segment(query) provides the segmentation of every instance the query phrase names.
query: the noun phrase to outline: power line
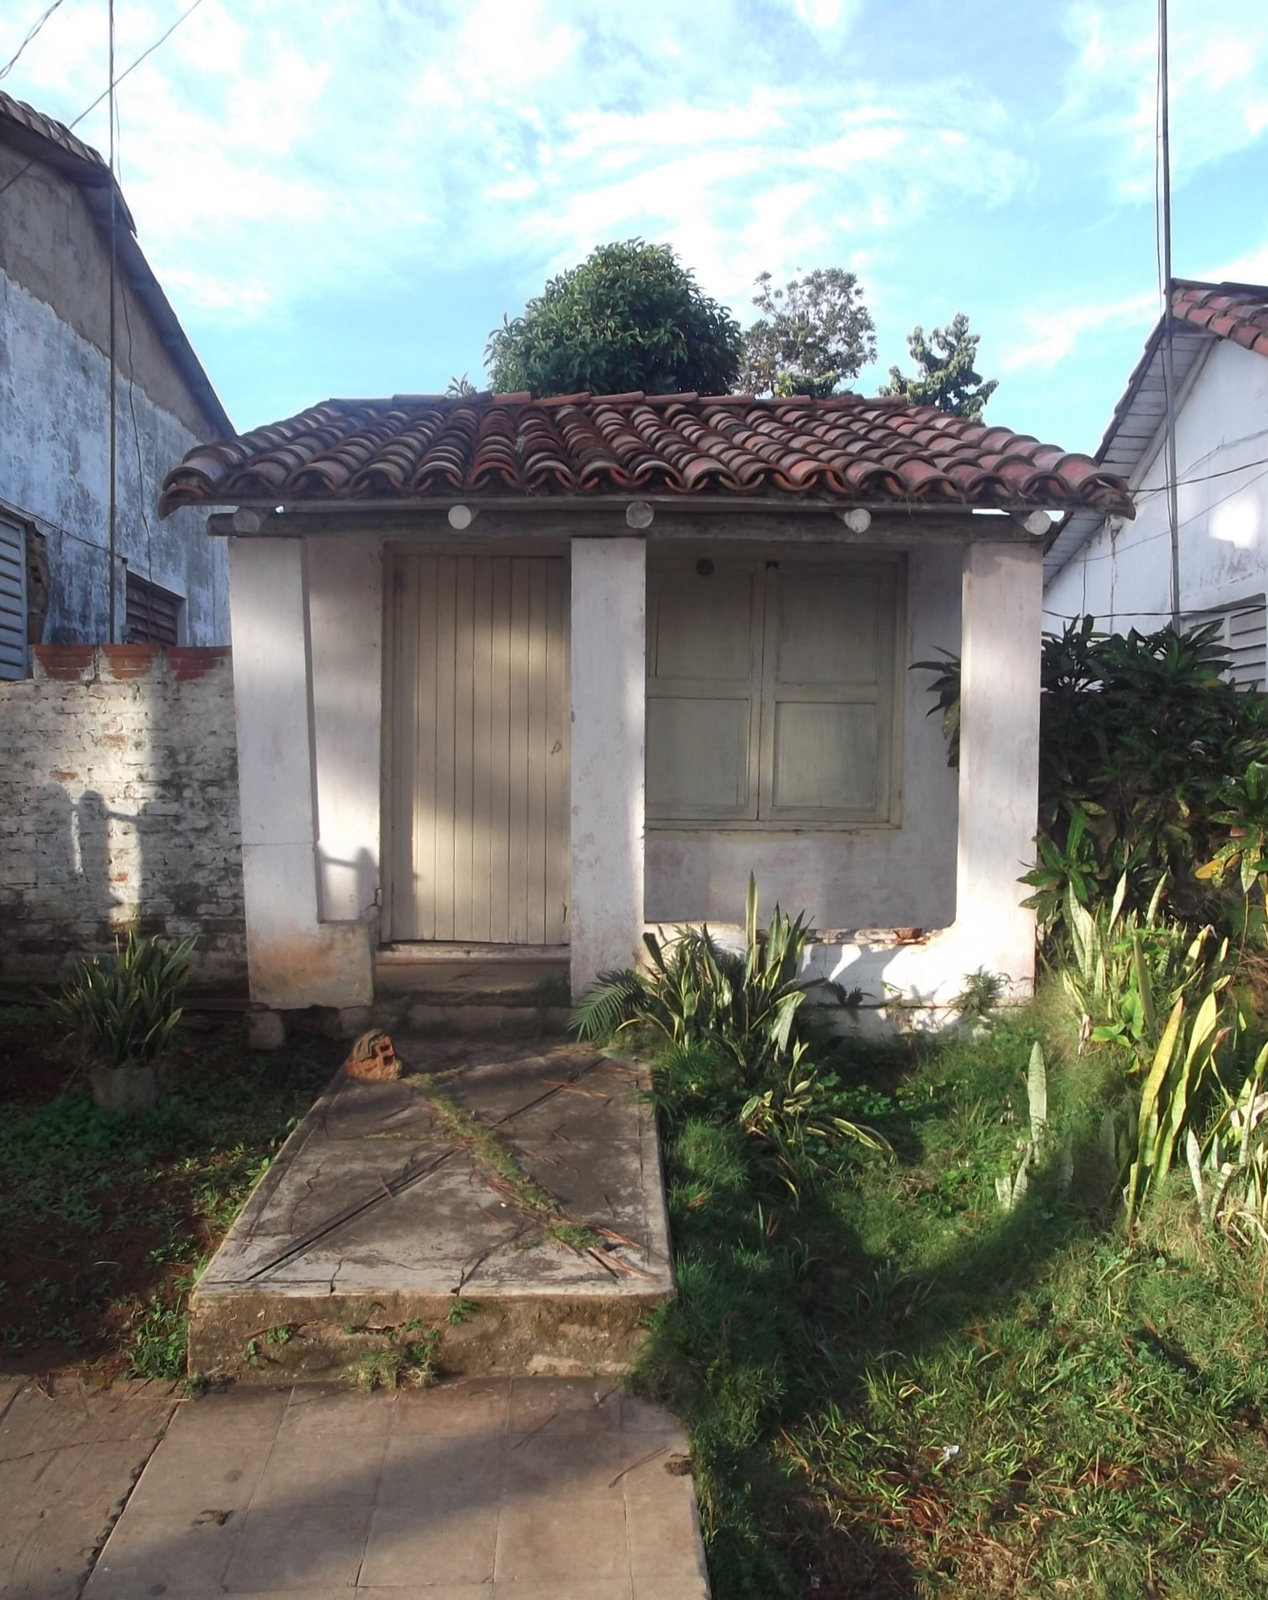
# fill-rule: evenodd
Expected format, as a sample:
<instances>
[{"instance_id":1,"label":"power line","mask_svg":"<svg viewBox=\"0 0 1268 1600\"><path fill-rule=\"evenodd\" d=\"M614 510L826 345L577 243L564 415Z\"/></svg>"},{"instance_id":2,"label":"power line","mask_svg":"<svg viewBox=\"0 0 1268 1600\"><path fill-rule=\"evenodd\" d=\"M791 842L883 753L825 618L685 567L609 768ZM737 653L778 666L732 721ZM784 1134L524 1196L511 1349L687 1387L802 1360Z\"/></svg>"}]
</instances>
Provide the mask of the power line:
<instances>
[{"instance_id":1,"label":"power line","mask_svg":"<svg viewBox=\"0 0 1268 1600\"><path fill-rule=\"evenodd\" d=\"M15 53L4 66L0 68L0 80L7 75L42 29L45 24L63 2L63 0L52 0L52 2L30 29Z\"/></svg>"},{"instance_id":2,"label":"power line","mask_svg":"<svg viewBox=\"0 0 1268 1600\"><path fill-rule=\"evenodd\" d=\"M1121 552L1113 550L1099 555L1086 555L1086 546L1077 555L1070 558L1071 563L1076 560L1085 567L1098 562L1117 559L1120 554L1127 554L1143 548L1148 544L1170 536L1170 526L1157 533L1147 535L1128 543ZM1179 524L1181 530L1201 520L1204 516L1254 483L1268 476L1268 471L1261 471L1245 483L1237 485L1226 494L1215 500ZM1244 467L1229 470L1242 472L1255 464L1268 468L1268 460L1248 464Z\"/></svg>"},{"instance_id":3,"label":"power line","mask_svg":"<svg viewBox=\"0 0 1268 1600\"><path fill-rule=\"evenodd\" d=\"M193 1L175 22L122 72L113 77L112 83L82 112L71 122L65 125L69 132L76 127L111 94L112 90L121 83L174 33L179 26L202 4L202 0ZM35 165L38 158L32 158L11 177L0 189L0 197Z\"/></svg>"}]
</instances>

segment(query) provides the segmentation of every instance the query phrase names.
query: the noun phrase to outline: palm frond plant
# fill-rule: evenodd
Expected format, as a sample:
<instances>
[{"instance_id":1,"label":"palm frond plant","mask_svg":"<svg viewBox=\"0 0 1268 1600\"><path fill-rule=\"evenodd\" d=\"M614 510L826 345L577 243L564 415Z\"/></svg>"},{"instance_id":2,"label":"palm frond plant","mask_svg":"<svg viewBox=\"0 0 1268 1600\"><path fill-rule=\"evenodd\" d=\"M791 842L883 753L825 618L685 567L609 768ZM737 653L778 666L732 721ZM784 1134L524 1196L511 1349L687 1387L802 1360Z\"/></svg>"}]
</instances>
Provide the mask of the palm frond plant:
<instances>
[{"instance_id":1,"label":"palm frond plant","mask_svg":"<svg viewBox=\"0 0 1268 1600\"><path fill-rule=\"evenodd\" d=\"M180 998L188 980L194 938L172 945L155 938L138 938L131 931L112 955L86 959L52 1005L53 1016L67 1028L89 1066L94 1098L107 1109L134 1110L153 1104L158 1092L156 1067L168 1049L182 1014Z\"/></svg>"}]
</instances>

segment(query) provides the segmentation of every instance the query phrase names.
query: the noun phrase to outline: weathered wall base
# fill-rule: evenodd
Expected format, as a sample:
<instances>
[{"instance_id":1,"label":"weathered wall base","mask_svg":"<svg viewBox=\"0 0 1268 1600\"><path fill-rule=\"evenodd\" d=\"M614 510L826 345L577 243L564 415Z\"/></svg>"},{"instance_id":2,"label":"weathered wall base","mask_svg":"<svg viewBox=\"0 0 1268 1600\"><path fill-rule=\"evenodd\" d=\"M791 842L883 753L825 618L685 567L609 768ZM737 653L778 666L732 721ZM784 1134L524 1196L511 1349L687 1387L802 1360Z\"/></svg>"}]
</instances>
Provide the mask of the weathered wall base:
<instances>
[{"instance_id":1,"label":"weathered wall base","mask_svg":"<svg viewBox=\"0 0 1268 1600\"><path fill-rule=\"evenodd\" d=\"M112 949L116 937L132 928L177 940L197 935L196 982L205 987L242 984L246 972L231 663L228 650L121 646L37 646L33 678L0 684L0 983L56 983L68 976L81 956Z\"/></svg>"}]
</instances>

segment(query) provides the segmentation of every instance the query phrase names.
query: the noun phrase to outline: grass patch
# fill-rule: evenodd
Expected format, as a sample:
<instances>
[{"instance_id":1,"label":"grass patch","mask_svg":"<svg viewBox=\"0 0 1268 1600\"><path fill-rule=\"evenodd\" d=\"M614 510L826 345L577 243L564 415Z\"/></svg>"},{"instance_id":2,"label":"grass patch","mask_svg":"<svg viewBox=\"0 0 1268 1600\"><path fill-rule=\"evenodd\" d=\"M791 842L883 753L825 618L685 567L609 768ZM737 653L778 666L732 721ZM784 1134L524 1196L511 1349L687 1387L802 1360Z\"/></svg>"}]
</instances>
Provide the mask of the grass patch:
<instances>
[{"instance_id":1,"label":"grass patch","mask_svg":"<svg viewBox=\"0 0 1268 1600\"><path fill-rule=\"evenodd\" d=\"M659 1313L636 1381L687 1417L715 1596L745 1596L1191 1597L1212 1600L1268 1591L1268 1255L1240 1253L1200 1226L1180 1173L1149 1206L1130 1245L1096 1135L1103 1108L1122 1092L1122 1077L1101 1058L1074 1058L1061 1015L1040 1005L974 1035L841 1052L820 1077L818 1110L877 1128L892 1148L892 1157L851 1144L746 1135L726 1067L701 1052L663 1058L655 1072L679 1284L678 1298ZM1074 1157L1068 1199L1042 1165L1016 1211L1001 1210L994 1180L1015 1169L1027 1133L1025 1068L1037 1036L1049 1061L1051 1166L1068 1143Z\"/></svg>"},{"instance_id":2,"label":"grass patch","mask_svg":"<svg viewBox=\"0 0 1268 1600\"><path fill-rule=\"evenodd\" d=\"M474 1157L493 1173L495 1185L513 1205L528 1217L543 1224L539 1238L579 1253L602 1250L603 1241L598 1233L567 1215L562 1209L558 1198L533 1180L524 1170L514 1153L495 1131L460 1106L431 1082L414 1078L413 1082L445 1129L468 1148Z\"/></svg>"},{"instance_id":3,"label":"grass patch","mask_svg":"<svg viewBox=\"0 0 1268 1600\"><path fill-rule=\"evenodd\" d=\"M348 1375L358 1388L367 1393L381 1388L431 1387L438 1381L440 1374L437 1362L437 1349L441 1336L439 1328L423 1330L421 1322L412 1321L397 1328L379 1330L383 1341L380 1347L364 1352L350 1367Z\"/></svg>"},{"instance_id":4,"label":"grass patch","mask_svg":"<svg viewBox=\"0 0 1268 1600\"><path fill-rule=\"evenodd\" d=\"M329 1078L339 1046L309 1039L276 1054L252 1055L230 1034L190 1035L182 1041L174 1080L155 1110L124 1119L97 1110L50 1035L48 1016L9 1008L0 1018L11 1066L27 1048L40 1070L24 1079L10 1071L0 1127L0 1368L15 1373L91 1364L105 1376L178 1377L185 1371L186 1301L198 1270L217 1244L278 1147Z\"/></svg>"}]
</instances>

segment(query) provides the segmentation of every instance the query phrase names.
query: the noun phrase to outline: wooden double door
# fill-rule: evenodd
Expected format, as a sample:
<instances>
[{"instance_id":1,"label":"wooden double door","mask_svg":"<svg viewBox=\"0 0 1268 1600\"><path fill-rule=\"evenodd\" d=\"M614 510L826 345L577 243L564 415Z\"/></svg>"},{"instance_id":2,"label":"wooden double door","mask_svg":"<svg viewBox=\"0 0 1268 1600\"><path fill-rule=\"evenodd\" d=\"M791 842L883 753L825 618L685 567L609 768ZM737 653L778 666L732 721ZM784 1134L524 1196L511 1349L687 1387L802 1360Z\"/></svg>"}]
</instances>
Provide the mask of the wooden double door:
<instances>
[{"instance_id":1,"label":"wooden double door","mask_svg":"<svg viewBox=\"0 0 1268 1600\"><path fill-rule=\"evenodd\" d=\"M562 555L395 555L390 570L388 689L390 721L386 803L387 863L386 934L392 940L548 945L567 943L569 898L569 571Z\"/></svg>"}]
</instances>

